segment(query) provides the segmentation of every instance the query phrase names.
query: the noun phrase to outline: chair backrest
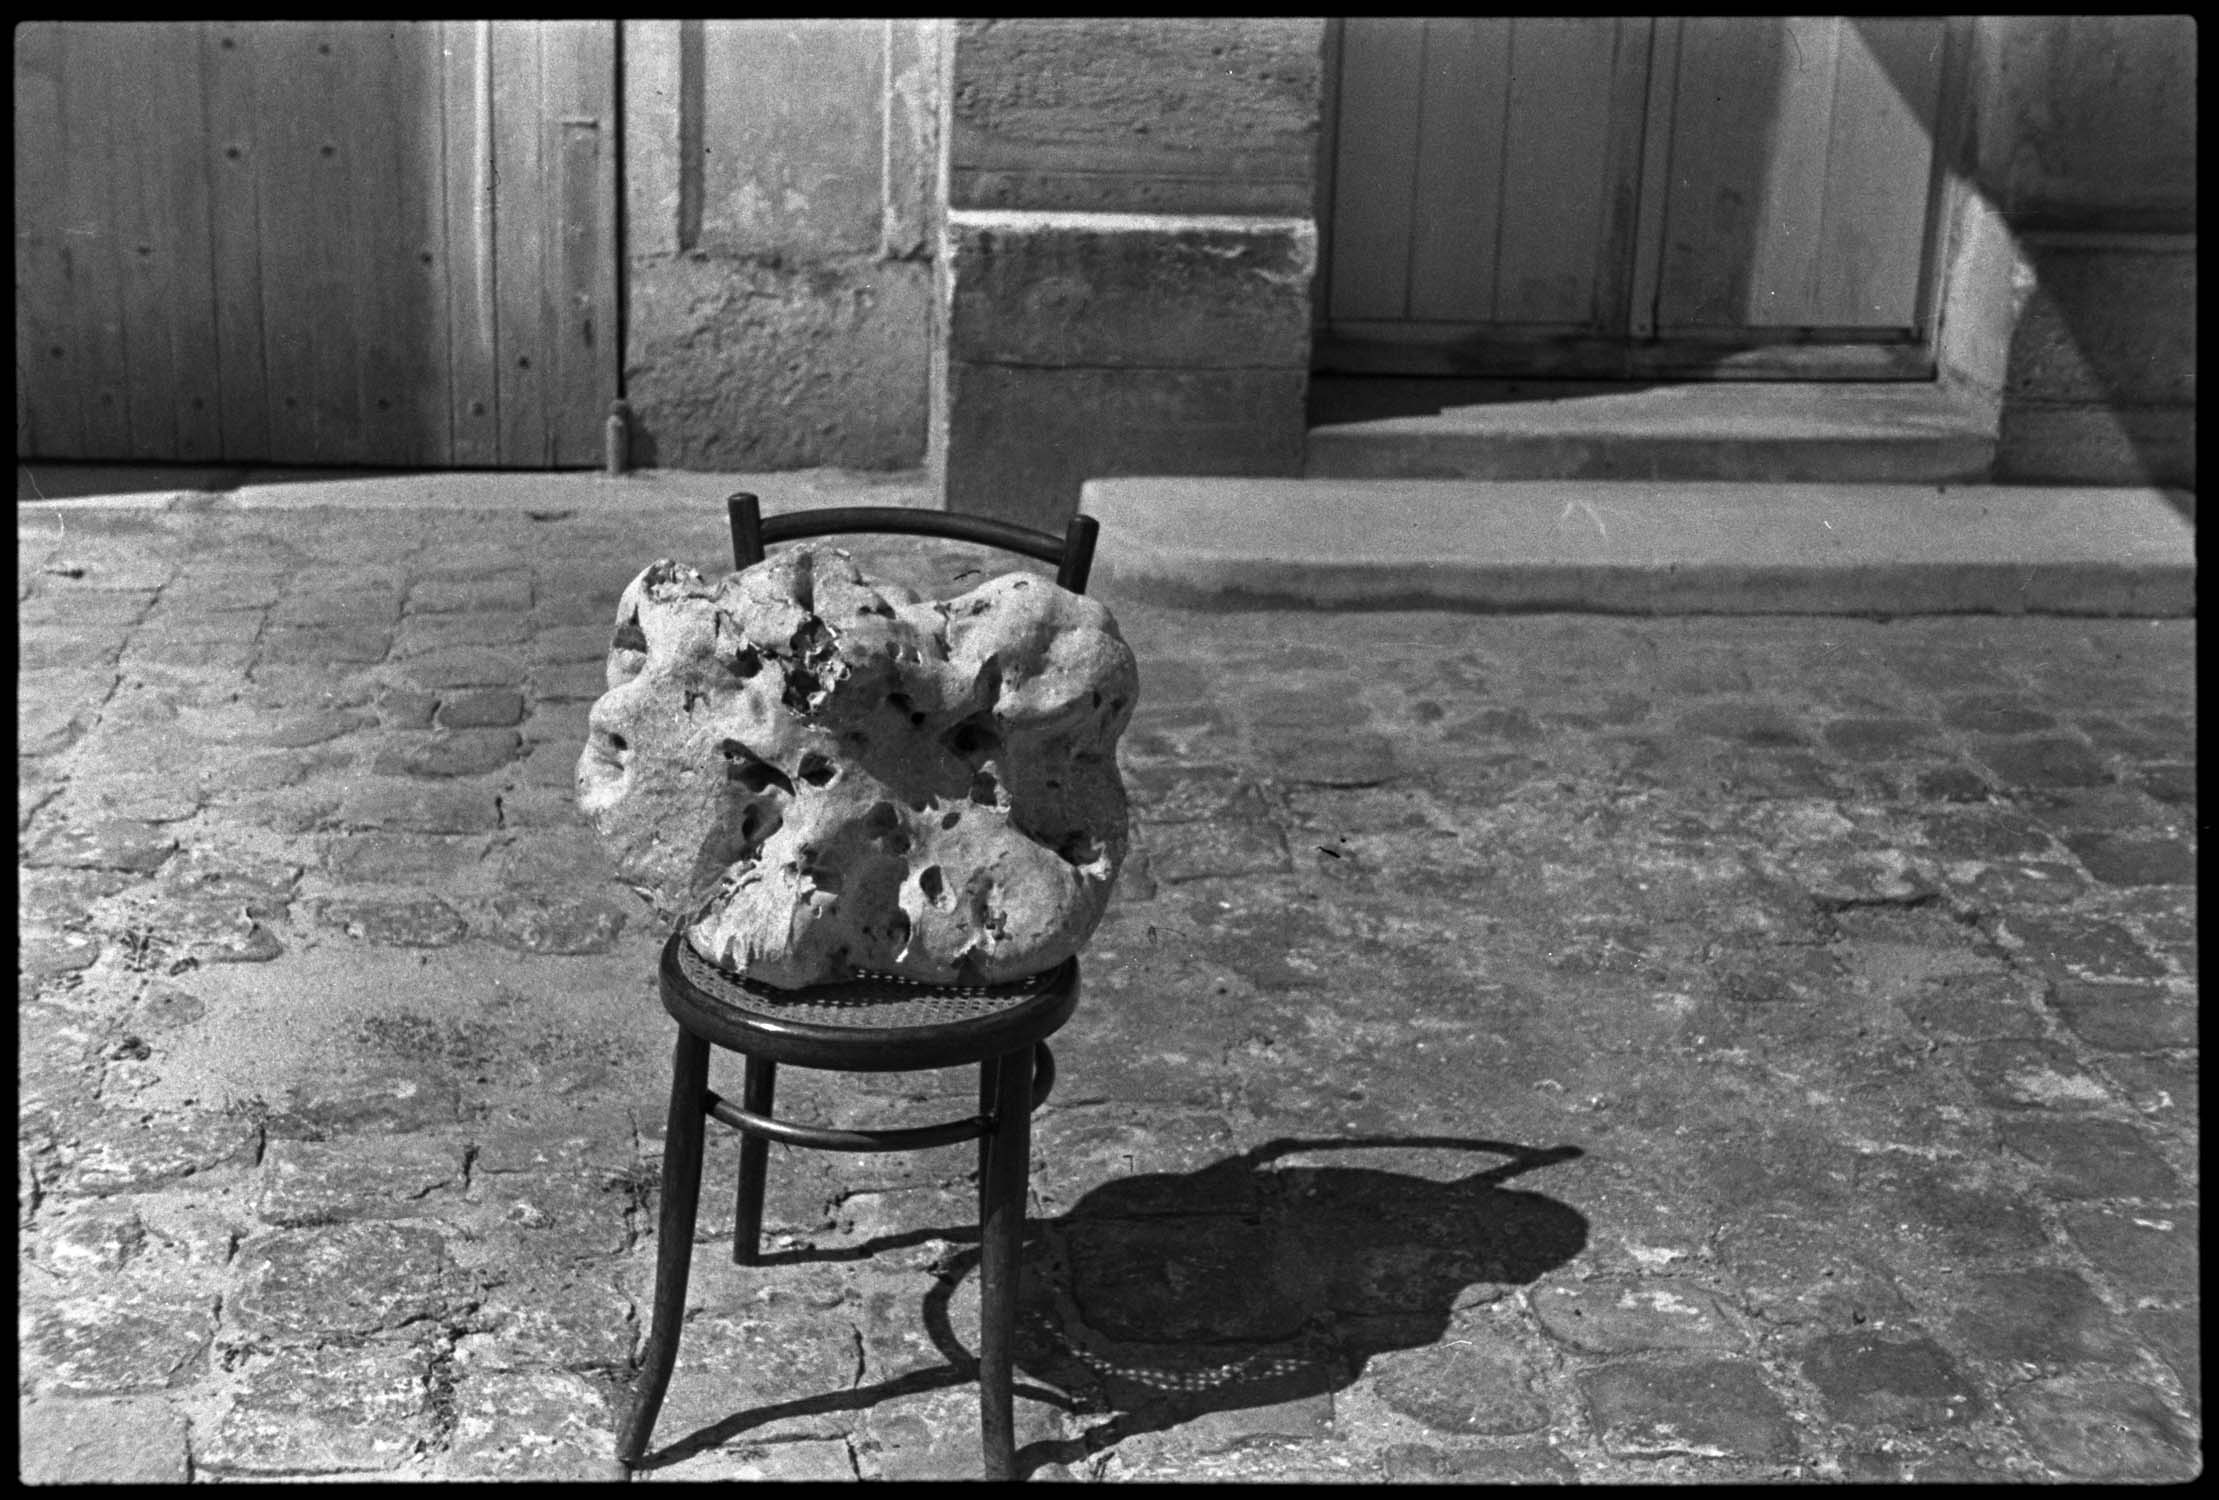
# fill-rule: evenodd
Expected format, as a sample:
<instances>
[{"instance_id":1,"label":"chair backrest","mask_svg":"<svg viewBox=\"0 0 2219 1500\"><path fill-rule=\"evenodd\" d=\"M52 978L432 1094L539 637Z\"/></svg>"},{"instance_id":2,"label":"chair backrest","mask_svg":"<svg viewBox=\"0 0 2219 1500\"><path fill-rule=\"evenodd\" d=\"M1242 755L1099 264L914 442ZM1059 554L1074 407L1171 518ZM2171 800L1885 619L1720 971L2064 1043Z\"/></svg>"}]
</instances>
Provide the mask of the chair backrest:
<instances>
[{"instance_id":1,"label":"chair backrest","mask_svg":"<svg viewBox=\"0 0 2219 1500\"><path fill-rule=\"evenodd\" d=\"M764 520L758 495L742 491L729 496L727 504L736 567L743 569L763 560L767 544L835 534L870 533L930 536L1002 548L1057 565L1057 585L1076 593L1085 592L1098 533L1098 522L1083 513L1074 515L1063 537L991 518L937 511L869 506L824 508L790 513Z\"/></svg>"}]
</instances>

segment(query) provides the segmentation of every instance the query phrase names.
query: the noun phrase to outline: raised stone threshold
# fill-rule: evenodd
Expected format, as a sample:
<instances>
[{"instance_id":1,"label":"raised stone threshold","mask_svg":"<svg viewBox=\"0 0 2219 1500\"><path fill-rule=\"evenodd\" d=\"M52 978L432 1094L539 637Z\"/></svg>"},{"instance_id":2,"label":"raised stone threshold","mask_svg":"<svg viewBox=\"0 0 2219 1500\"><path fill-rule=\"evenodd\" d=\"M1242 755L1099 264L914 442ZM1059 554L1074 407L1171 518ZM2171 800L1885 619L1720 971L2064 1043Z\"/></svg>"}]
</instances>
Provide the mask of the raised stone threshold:
<instances>
[{"instance_id":1,"label":"raised stone threshold","mask_svg":"<svg viewBox=\"0 0 2219 1500\"><path fill-rule=\"evenodd\" d=\"M1618 479L1897 483L1972 483L1988 475L1997 449L1994 415L1935 382L1710 381L1655 385L1547 380L1455 380L1365 376L1320 376L1313 379L1305 473L1320 478Z\"/></svg>"},{"instance_id":2,"label":"raised stone threshold","mask_svg":"<svg viewBox=\"0 0 2219 1500\"><path fill-rule=\"evenodd\" d=\"M2193 495L2145 488L2049 488L1972 485L1606 480L1253 479L1152 477L1090 480L1081 505L1103 525L1093 588L1104 596L1206 606L1451 607L1479 610L1590 610L1638 613L2046 613L2099 616L2181 617L2194 615Z\"/></svg>"}]
</instances>

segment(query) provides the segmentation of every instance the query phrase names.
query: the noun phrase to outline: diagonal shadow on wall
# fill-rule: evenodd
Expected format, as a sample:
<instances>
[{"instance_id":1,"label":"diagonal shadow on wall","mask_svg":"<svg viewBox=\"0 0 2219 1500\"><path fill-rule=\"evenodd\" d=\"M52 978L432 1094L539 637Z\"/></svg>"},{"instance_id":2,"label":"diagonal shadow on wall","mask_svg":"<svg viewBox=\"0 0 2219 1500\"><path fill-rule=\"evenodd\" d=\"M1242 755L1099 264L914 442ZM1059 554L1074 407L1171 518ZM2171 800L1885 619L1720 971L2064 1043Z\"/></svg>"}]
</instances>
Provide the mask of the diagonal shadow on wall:
<instances>
[{"instance_id":1,"label":"diagonal shadow on wall","mask_svg":"<svg viewBox=\"0 0 2219 1500\"><path fill-rule=\"evenodd\" d=\"M2193 315L2168 325L2158 316L2159 340L2181 345L2160 352L2122 333L2136 316L2147 325L2167 286L2118 278L2146 257L2043 254L2042 236L2058 234L2193 234L2195 223L2194 21L2186 16L1978 17L1963 40L1973 48L1964 123L1936 119L1924 79L1907 76L1907 56L1878 30L1886 20L1849 20L1885 80L1965 190L1982 197L2019 241L2032 279L2029 300L2013 321L2012 379L2036 364L2052 367L2042 381L2075 387L2062 400L2108 415L2130 474L2106 474L2103 482L2194 485L2192 439L2167 420L2183 403L2166 376L2193 365ZM2193 496L2168 496L2193 519Z\"/></svg>"},{"instance_id":2,"label":"diagonal shadow on wall","mask_svg":"<svg viewBox=\"0 0 2219 1500\"><path fill-rule=\"evenodd\" d=\"M1487 1301L1567 1264L1587 1246L1588 1220L1562 1201L1503 1185L1516 1176L1582 1155L1577 1147L1535 1148L1477 1138L1411 1136L1274 1140L1191 1173L1139 1175L1102 1184L1057 1218L1029 1224L1018 1336L1019 1394L1095 1420L1078 1438L1030 1444L1018 1453L1021 1476L1050 1463L1070 1463L1137 1434L1175 1427L1211 1412L1270 1406L1348 1387L1378 1355L1440 1341L1459 1307ZM949 1309L957 1287L978 1265L976 1226L924 1228L838 1250L766 1254L763 1267L855 1260L937 1239L965 1246L941 1265L921 1311L924 1326L947 1366L741 1412L663 1448L642 1467L664 1467L781 1418L869 1408L889 1398L970 1383L978 1363L954 1333ZM1339 1151L1423 1150L1491 1154L1508 1160L1447 1181L1333 1159Z\"/></svg>"}]
</instances>

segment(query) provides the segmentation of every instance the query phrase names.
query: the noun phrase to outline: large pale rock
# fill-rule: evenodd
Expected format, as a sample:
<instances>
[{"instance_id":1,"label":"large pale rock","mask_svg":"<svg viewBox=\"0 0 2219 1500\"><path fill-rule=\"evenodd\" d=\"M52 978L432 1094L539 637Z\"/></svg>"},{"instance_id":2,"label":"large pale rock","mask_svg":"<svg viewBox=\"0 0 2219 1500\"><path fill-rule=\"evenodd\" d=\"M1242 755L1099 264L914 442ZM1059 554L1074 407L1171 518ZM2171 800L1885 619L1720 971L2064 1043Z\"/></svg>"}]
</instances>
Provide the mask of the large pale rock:
<instances>
[{"instance_id":1,"label":"large pale rock","mask_svg":"<svg viewBox=\"0 0 2219 1500\"><path fill-rule=\"evenodd\" d=\"M1106 608L1038 577L1011 573L952 600L927 601L903 586L869 581L839 549L802 545L712 584L692 569L657 561L631 583L620 602L605 695L595 705L578 774L579 804L610 844L619 876L681 926L704 958L778 986L797 987L867 970L939 982L991 982L1036 973L1077 952L1102 915L1128 843L1128 807L1113 752L1138 694L1135 663Z\"/></svg>"}]
</instances>

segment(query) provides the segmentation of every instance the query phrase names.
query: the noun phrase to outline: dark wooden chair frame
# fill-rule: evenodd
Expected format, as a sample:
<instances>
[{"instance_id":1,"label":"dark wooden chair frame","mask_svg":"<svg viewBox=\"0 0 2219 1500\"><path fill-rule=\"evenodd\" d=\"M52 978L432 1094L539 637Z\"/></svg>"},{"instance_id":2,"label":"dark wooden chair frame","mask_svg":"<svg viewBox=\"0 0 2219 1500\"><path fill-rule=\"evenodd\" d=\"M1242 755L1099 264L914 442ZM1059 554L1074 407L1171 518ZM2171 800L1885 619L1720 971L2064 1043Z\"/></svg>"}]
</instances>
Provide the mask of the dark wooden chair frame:
<instances>
[{"instance_id":1,"label":"dark wooden chair frame","mask_svg":"<svg viewBox=\"0 0 2219 1500\"><path fill-rule=\"evenodd\" d=\"M984 1470L987 1479L1016 1479L1013 1397L1013 1353L1019 1261L1029 1169L1030 1117L1054 1086L1054 1060L1045 1041L1076 1009L1080 980L1076 956L1041 975L997 985L959 988L872 977L783 992L713 968L692 953L680 931L664 946L657 975L663 1003L678 1025L665 1150L652 1324L632 1403L618 1437L617 1458L629 1471L642 1461L674 1367L682 1329L705 1142L705 1119L712 1117L742 1132L733 1250L734 1264L758 1265L769 1140L824 1150L874 1152L918 1149L976 1138L979 1144L981 1338L979 1360ZM757 496L741 492L727 500L736 567L759 563L768 544L829 535L864 533L929 536L997 547L1056 564L1060 586L1083 593L1091 567L1098 523L1081 513L1063 537L983 517L889 507L818 509L763 519ZM903 1129L841 1130L777 1119L771 1113L778 1064L838 1071L903 1071L978 1064L979 1113L968 1118ZM723 1047L744 1057L743 1100L736 1106L707 1088L711 1046ZM891 1024L854 1024L878 1006ZM825 1006L845 1008L840 1024L825 1024Z\"/></svg>"}]
</instances>

